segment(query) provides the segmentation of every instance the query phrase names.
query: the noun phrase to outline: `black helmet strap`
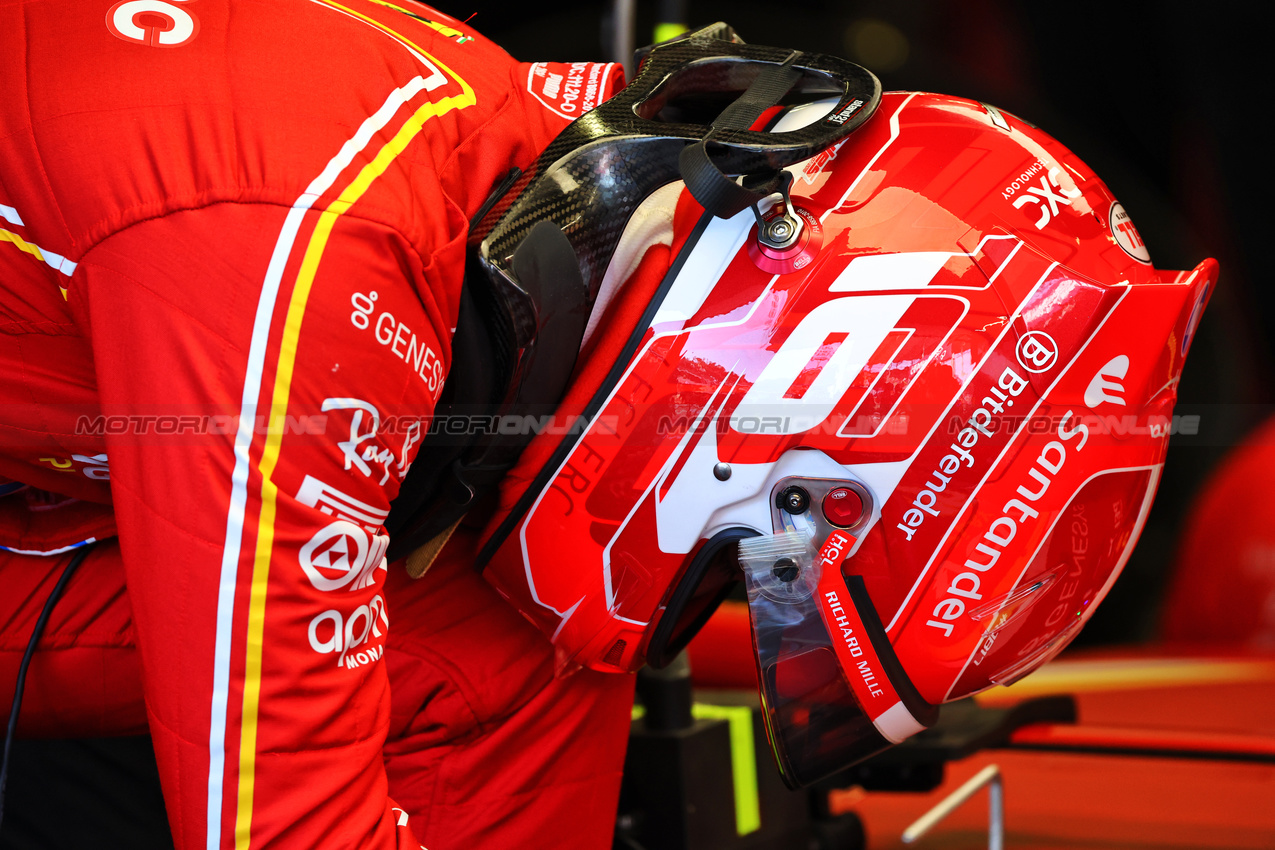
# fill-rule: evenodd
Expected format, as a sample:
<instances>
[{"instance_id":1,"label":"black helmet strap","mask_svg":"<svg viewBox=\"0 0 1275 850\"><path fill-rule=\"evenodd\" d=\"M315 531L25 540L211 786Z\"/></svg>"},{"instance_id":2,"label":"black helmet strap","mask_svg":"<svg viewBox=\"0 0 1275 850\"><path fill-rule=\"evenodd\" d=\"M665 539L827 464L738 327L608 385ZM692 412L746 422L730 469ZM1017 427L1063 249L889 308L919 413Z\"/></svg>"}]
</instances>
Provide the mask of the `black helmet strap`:
<instances>
[{"instance_id":1,"label":"black helmet strap","mask_svg":"<svg viewBox=\"0 0 1275 850\"><path fill-rule=\"evenodd\" d=\"M714 120L709 133L702 139L684 147L679 155L679 170L688 190L698 203L708 212L720 218L729 218L750 206L754 206L766 197L787 188L782 169L771 169L745 176L745 185L741 185L721 170L712 160L708 149L721 129L747 130L768 109L778 104L802 75L792 64L803 54L794 51L782 64L767 67L757 77L747 90Z\"/></svg>"}]
</instances>

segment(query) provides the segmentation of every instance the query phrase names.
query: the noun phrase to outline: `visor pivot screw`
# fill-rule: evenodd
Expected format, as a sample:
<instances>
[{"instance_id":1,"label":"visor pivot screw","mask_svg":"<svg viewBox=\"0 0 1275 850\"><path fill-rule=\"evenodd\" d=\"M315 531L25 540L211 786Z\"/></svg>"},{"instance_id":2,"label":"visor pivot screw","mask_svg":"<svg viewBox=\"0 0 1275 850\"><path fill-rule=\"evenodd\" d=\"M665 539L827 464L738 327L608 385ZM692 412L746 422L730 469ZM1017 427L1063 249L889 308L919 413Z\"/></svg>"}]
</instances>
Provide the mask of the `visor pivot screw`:
<instances>
[{"instance_id":1,"label":"visor pivot screw","mask_svg":"<svg viewBox=\"0 0 1275 850\"><path fill-rule=\"evenodd\" d=\"M726 481L732 476L732 469L730 463L720 462L713 467L713 474L716 479L720 481Z\"/></svg>"},{"instance_id":2,"label":"visor pivot screw","mask_svg":"<svg viewBox=\"0 0 1275 850\"><path fill-rule=\"evenodd\" d=\"M780 213L765 221L759 229L758 238L761 244L773 250L781 251L792 247L796 242L800 234L800 221L793 215L782 208Z\"/></svg>"},{"instance_id":3,"label":"visor pivot screw","mask_svg":"<svg viewBox=\"0 0 1275 850\"><path fill-rule=\"evenodd\" d=\"M777 501L779 508L791 514L803 514L809 506L810 502L809 494L802 487L792 486L782 491Z\"/></svg>"},{"instance_id":4,"label":"visor pivot screw","mask_svg":"<svg viewBox=\"0 0 1275 850\"><path fill-rule=\"evenodd\" d=\"M785 583L790 583L796 579L800 571L798 566L794 560L788 557L784 557L777 560L772 569L772 574L779 580Z\"/></svg>"}]
</instances>

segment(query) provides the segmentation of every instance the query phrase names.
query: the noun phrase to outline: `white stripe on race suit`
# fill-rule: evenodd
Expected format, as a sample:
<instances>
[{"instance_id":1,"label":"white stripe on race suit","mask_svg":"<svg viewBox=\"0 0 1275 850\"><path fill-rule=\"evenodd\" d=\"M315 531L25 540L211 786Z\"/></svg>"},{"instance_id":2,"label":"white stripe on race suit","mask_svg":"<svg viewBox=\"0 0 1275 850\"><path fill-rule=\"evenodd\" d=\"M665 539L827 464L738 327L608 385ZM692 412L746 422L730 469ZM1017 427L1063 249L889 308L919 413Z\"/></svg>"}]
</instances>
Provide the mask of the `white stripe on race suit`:
<instances>
[{"instance_id":1,"label":"white stripe on race suit","mask_svg":"<svg viewBox=\"0 0 1275 850\"><path fill-rule=\"evenodd\" d=\"M209 746L210 761L207 804L207 850L220 850L226 727L227 720L234 602L245 515L249 466L249 453L254 433L255 411L262 384L269 331L273 319L284 269L291 256L302 220L312 204L330 188L342 172L407 101L430 86L419 75L400 88L393 90L379 109L366 120L299 197L289 211L277 240L262 286L254 322L243 391L238 429L234 443L235 460L219 583Z\"/></svg>"},{"instance_id":2,"label":"white stripe on race suit","mask_svg":"<svg viewBox=\"0 0 1275 850\"><path fill-rule=\"evenodd\" d=\"M78 264L61 255L44 248L37 246L41 252L44 262L56 271L68 276L72 276Z\"/></svg>"},{"instance_id":3,"label":"white stripe on race suit","mask_svg":"<svg viewBox=\"0 0 1275 850\"><path fill-rule=\"evenodd\" d=\"M33 243L28 242L20 236L4 228L0 228L0 241L7 241L12 242L26 253L30 254L48 265L55 270L69 277L74 273L77 264L63 256ZM20 225L20 219L14 223Z\"/></svg>"},{"instance_id":4,"label":"white stripe on race suit","mask_svg":"<svg viewBox=\"0 0 1275 850\"><path fill-rule=\"evenodd\" d=\"M71 276L77 267L76 263L60 255L42 248L41 251L44 256L44 260L49 266L67 276Z\"/></svg>"}]
</instances>

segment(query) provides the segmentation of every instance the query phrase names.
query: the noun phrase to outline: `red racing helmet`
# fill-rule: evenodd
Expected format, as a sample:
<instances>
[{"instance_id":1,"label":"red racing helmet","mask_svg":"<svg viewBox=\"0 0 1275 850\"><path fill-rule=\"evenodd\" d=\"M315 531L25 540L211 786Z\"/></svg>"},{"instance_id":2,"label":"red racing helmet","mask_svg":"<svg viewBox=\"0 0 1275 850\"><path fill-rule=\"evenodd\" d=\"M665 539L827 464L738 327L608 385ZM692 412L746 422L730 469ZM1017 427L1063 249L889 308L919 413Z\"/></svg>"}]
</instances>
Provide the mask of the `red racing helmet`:
<instances>
[{"instance_id":1,"label":"red racing helmet","mask_svg":"<svg viewBox=\"0 0 1275 850\"><path fill-rule=\"evenodd\" d=\"M677 205L672 264L606 375L571 386L583 424L565 434L540 434L506 481L484 550L486 578L555 643L561 663L619 672L671 660L738 580L746 583L767 730L786 781L806 785L927 727L939 704L1019 679L1061 650L1078 633L1121 571L1143 527L1162 469L1180 372L1218 268L1211 259L1189 272L1157 272L1128 214L1103 182L1065 147L1025 121L981 103L932 93L886 93L872 117L833 146L794 166L787 200L724 218L707 217L686 191ZM789 109L781 122L830 121L826 102ZM781 219L801 222L788 240L759 240L758 229Z\"/></svg>"}]
</instances>

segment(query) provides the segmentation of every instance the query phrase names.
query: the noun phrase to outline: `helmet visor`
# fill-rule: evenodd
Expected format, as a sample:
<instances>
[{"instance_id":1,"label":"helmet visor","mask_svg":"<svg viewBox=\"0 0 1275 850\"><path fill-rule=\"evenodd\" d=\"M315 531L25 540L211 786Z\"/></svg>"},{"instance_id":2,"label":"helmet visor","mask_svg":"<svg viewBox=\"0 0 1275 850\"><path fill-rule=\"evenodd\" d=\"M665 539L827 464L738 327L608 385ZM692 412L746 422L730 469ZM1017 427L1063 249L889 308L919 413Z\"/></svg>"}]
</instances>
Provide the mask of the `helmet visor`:
<instances>
[{"instance_id":1,"label":"helmet visor","mask_svg":"<svg viewBox=\"0 0 1275 850\"><path fill-rule=\"evenodd\" d=\"M904 674L859 579L855 590L839 572L840 555L853 545L853 537L836 531L817 553L803 532L789 532L741 541L739 551L747 585L749 609L759 673L759 686L768 737L785 781L792 789L807 786L870 756L932 724L936 709L918 696Z\"/></svg>"}]
</instances>

